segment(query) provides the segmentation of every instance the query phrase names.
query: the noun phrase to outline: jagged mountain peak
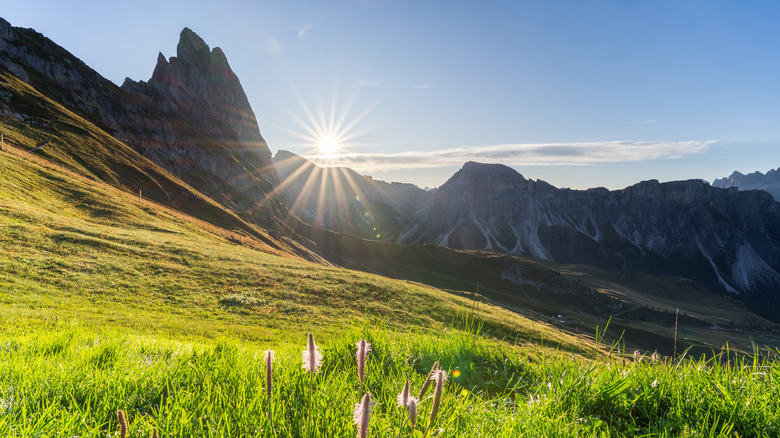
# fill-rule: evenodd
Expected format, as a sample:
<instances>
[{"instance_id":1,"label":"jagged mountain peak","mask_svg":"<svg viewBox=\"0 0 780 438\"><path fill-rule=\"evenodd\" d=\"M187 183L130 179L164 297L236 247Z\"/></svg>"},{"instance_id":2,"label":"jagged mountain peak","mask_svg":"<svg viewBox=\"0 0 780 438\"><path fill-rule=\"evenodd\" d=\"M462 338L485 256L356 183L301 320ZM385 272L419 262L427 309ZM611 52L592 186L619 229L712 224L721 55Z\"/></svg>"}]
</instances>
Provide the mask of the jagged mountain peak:
<instances>
[{"instance_id":1,"label":"jagged mountain peak","mask_svg":"<svg viewBox=\"0 0 780 438\"><path fill-rule=\"evenodd\" d=\"M211 52L209 47L204 40L188 27L184 27L180 34L180 39L177 46L177 57L182 61L189 61L197 59L204 59L208 57Z\"/></svg>"},{"instance_id":2,"label":"jagged mountain peak","mask_svg":"<svg viewBox=\"0 0 780 438\"><path fill-rule=\"evenodd\" d=\"M736 171L732 172L731 176L713 180L712 186L720 188L736 188L739 190L761 190L769 193L776 201L780 201L780 168L769 170L766 174L756 171L746 174Z\"/></svg>"},{"instance_id":3,"label":"jagged mountain peak","mask_svg":"<svg viewBox=\"0 0 780 438\"><path fill-rule=\"evenodd\" d=\"M120 88L110 82L59 45L33 30L13 27L3 19L0 23L0 65L16 76L162 167L180 177L198 190L228 207L265 223L273 221L272 204L267 203L267 196L278 182L267 145L260 133L256 118L237 76L231 69L223 51L218 48L212 49L190 28L182 29L176 55L168 60L159 52L156 66L149 82L126 79Z\"/></svg>"}]
</instances>

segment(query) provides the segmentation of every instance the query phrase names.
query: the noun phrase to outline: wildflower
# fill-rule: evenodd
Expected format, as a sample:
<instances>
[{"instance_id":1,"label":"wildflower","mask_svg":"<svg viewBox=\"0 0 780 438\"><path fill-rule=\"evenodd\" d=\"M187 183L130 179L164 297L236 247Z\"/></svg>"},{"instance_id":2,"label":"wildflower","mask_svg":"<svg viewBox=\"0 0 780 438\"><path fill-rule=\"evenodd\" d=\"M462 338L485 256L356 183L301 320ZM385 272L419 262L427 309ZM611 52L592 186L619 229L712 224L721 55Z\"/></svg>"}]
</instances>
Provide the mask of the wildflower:
<instances>
[{"instance_id":1,"label":"wildflower","mask_svg":"<svg viewBox=\"0 0 780 438\"><path fill-rule=\"evenodd\" d=\"M371 349L371 345L364 338L356 343L357 350L356 354L358 370L358 376L361 383L364 381L365 375L365 369L367 354Z\"/></svg>"},{"instance_id":2,"label":"wildflower","mask_svg":"<svg viewBox=\"0 0 780 438\"><path fill-rule=\"evenodd\" d=\"M437 370L437 371L433 378L436 384L434 391L433 400L433 405L431 409L431 415L430 422L428 427L430 428L434 423L436 419L440 405L443 391L443 385L446 380L447 382L446 372L443 370Z\"/></svg>"},{"instance_id":3,"label":"wildflower","mask_svg":"<svg viewBox=\"0 0 780 438\"><path fill-rule=\"evenodd\" d=\"M410 389L410 383L408 379L407 379L402 391L398 394L397 399L397 403L399 407L404 408L407 406L409 400L410 394L409 395Z\"/></svg>"},{"instance_id":4,"label":"wildflower","mask_svg":"<svg viewBox=\"0 0 780 438\"><path fill-rule=\"evenodd\" d=\"M322 359L322 355L319 350L314 341L313 334L309 332L307 347L303 352L303 366L309 373L309 416L307 423L307 436L311 438L312 434L311 428L312 426L312 400L314 384L314 373L318 372L318 368L321 366Z\"/></svg>"},{"instance_id":5,"label":"wildflower","mask_svg":"<svg viewBox=\"0 0 780 438\"><path fill-rule=\"evenodd\" d=\"M321 366L322 360L322 355L314 341L313 334L309 332L308 337L308 344L307 348L303 352L303 367L308 371L314 373L318 372L318 368Z\"/></svg>"},{"instance_id":6,"label":"wildflower","mask_svg":"<svg viewBox=\"0 0 780 438\"><path fill-rule=\"evenodd\" d=\"M117 416L117 423L119 427L119 433L121 438L126 438L128 433L129 428L127 418L125 412L122 410L118 410L116 414Z\"/></svg>"},{"instance_id":7,"label":"wildflower","mask_svg":"<svg viewBox=\"0 0 780 438\"><path fill-rule=\"evenodd\" d=\"M633 352L633 357L635 362L639 362L641 359L641 354L638 349Z\"/></svg>"},{"instance_id":8,"label":"wildflower","mask_svg":"<svg viewBox=\"0 0 780 438\"><path fill-rule=\"evenodd\" d=\"M423 399L432 381L433 377L435 373L439 368L439 363L437 360L433 365L430 372L423 385L419 394L418 399Z\"/></svg>"},{"instance_id":9,"label":"wildflower","mask_svg":"<svg viewBox=\"0 0 780 438\"><path fill-rule=\"evenodd\" d=\"M655 364L656 363L657 363L659 359L659 355L657 351L657 349L651 356L651 363Z\"/></svg>"},{"instance_id":10,"label":"wildflower","mask_svg":"<svg viewBox=\"0 0 780 438\"><path fill-rule=\"evenodd\" d=\"M654 388L658 386L658 381L657 379L653 379L655 380L651 383L651 387Z\"/></svg>"},{"instance_id":11,"label":"wildflower","mask_svg":"<svg viewBox=\"0 0 780 438\"><path fill-rule=\"evenodd\" d=\"M416 427L417 411L417 404L418 400L414 397L410 397L407 403L409 418L410 424L413 431Z\"/></svg>"},{"instance_id":12,"label":"wildflower","mask_svg":"<svg viewBox=\"0 0 780 438\"><path fill-rule=\"evenodd\" d=\"M358 438L366 438L368 435L368 428L371 409L376 403L371 401L370 393L366 393L360 402L355 405L354 416L353 420L358 429Z\"/></svg>"}]
</instances>

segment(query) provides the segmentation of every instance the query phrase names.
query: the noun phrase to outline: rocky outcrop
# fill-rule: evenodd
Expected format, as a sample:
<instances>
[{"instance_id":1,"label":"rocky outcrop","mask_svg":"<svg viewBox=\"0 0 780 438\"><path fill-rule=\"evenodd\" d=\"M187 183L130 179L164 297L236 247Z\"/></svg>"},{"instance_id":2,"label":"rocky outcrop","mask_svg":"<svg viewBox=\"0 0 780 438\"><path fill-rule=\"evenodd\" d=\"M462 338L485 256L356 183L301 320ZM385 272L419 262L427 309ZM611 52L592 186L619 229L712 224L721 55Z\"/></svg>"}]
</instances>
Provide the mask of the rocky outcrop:
<instances>
[{"instance_id":1,"label":"rocky outcrop","mask_svg":"<svg viewBox=\"0 0 780 438\"><path fill-rule=\"evenodd\" d=\"M780 205L766 192L715 188L700 180L668 182L645 181L615 192L601 188L585 190L560 189L540 180L529 180L511 168L498 164L467 163L442 186L431 191L376 190L390 185L359 176L348 169L323 170L302 158L280 151L275 160L283 181L280 186L289 204L300 217L315 225L359 236L412 245L433 243L455 249L488 251L530 257L555 262L591 265L610 270L629 270L690 278L714 289L740 296L759 306L762 313L776 319L780 306L780 219ZM376 236L362 226L374 226L381 217ZM375 215L373 205L383 205L383 215ZM341 203L335 193L343 194Z\"/></svg>"},{"instance_id":2,"label":"rocky outcrop","mask_svg":"<svg viewBox=\"0 0 780 438\"><path fill-rule=\"evenodd\" d=\"M182 30L176 56L166 60L160 53L156 67L149 82L126 80L121 88L104 78L70 53L34 30L16 28L0 18L0 65L15 75L173 173L206 195L266 226L272 223L276 205L266 197L278 182L267 145L260 134L255 117L238 79L232 71L222 50L218 48L210 49L202 39L189 29Z\"/></svg>"},{"instance_id":3,"label":"rocky outcrop","mask_svg":"<svg viewBox=\"0 0 780 438\"><path fill-rule=\"evenodd\" d=\"M780 205L765 192L715 188L700 180L669 182L645 181L622 190L611 191L601 188L582 191L556 188L542 181L529 180L507 166L468 163L433 194L433 198L405 222L397 239L400 243L436 243L453 248L491 251L530 256L557 262L589 264L612 270L626 269L691 278L715 289L743 295L748 301L762 304L762 310L780 308L780 300L776 291L780 286Z\"/></svg>"},{"instance_id":4,"label":"rocky outcrop","mask_svg":"<svg viewBox=\"0 0 780 438\"><path fill-rule=\"evenodd\" d=\"M728 178L715 179L712 183L713 187L724 188L735 187L741 190L762 190L770 193L776 201L780 201L780 169L773 169L764 174L758 171L745 175L735 170Z\"/></svg>"}]
</instances>

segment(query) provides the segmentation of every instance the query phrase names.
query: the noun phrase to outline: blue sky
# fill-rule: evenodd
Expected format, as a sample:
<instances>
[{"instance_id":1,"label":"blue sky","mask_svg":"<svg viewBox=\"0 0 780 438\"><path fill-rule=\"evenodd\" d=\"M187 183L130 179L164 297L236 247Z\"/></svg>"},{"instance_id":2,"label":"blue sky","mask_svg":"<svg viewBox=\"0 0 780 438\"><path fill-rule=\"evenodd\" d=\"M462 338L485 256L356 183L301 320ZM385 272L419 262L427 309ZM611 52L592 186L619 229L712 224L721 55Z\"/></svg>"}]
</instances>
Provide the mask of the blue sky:
<instances>
[{"instance_id":1,"label":"blue sky","mask_svg":"<svg viewBox=\"0 0 780 438\"><path fill-rule=\"evenodd\" d=\"M645 179L669 180L699 178L709 180L739 172L766 171L780 166L780 25L780 3L771 1L487 1L483 2L360 0L336 1L128 1L26 1L4 6L0 15L15 26L31 27L54 40L118 85L128 76L138 81L150 78L159 52L173 57L181 28L190 27L212 47L221 47L242 82L272 153L284 148L305 156L317 156L320 137L334 135L341 144L337 155L326 162L341 163L379 179L437 187L467 160L509 164L527 177L545 180L557 186L621 188Z\"/></svg>"}]
</instances>

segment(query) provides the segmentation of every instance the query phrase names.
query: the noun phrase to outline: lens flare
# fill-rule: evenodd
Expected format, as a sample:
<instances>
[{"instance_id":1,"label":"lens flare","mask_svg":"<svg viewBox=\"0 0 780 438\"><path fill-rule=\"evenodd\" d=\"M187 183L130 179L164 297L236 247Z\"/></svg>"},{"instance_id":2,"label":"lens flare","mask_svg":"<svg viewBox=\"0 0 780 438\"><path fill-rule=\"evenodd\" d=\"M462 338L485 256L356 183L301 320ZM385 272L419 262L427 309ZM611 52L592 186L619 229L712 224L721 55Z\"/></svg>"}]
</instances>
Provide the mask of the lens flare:
<instances>
[{"instance_id":1,"label":"lens flare","mask_svg":"<svg viewBox=\"0 0 780 438\"><path fill-rule=\"evenodd\" d=\"M325 156L334 155L338 153L340 149L338 140L334 136L328 135L323 135L319 140L318 145L320 153Z\"/></svg>"}]
</instances>

